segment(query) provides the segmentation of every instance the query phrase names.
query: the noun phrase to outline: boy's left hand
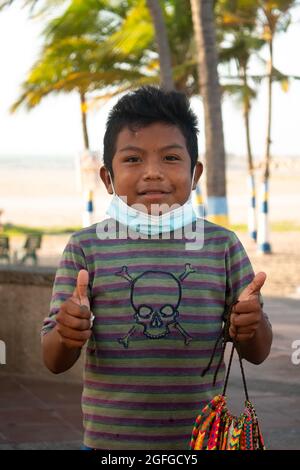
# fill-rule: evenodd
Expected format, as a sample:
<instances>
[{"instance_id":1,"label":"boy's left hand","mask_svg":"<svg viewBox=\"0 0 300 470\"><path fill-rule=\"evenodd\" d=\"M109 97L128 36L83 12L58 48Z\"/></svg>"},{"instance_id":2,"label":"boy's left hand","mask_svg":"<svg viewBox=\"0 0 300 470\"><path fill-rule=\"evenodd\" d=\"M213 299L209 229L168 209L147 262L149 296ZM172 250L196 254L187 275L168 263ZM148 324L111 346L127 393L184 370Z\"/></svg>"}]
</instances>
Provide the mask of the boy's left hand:
<instances>
[{"instance_id":1,"label":"boy's left hand","mask_svg":"<svg viewBox=\"0 0 300 470\"><path fill-rule=\"evenodd\" d=\"M232 311L229 332L230 337L239 342L248 341L254 337L263 317L262 307L261 306L259 297L260 291L266 279L266 274L263 272L259 272L254 278L252 282L243 290L238 299L238 303L234 305Z\"/></svg>"}]
</instances>

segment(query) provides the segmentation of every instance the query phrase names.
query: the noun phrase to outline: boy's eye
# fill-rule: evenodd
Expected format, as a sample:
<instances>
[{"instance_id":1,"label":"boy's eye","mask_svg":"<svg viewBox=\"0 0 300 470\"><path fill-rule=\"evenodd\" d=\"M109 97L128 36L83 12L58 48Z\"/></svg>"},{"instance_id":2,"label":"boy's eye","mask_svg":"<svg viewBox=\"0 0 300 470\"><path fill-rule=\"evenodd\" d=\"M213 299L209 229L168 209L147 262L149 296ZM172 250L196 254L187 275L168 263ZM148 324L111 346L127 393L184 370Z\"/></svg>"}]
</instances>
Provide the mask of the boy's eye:
<instances>
[{"instance_id":1,"label":"boy's eye","mask_svg":"<svg viewBox=\"0 0 300 470\"><path fill-rule=\"evenodd\" d=\"M125 160L125 162L134 162L138 161L140 157L136 156L130 156L132 157L127 157Z\"/></svg>"},{"instance_id":2,"label":"boy's eye","mask_svg":"<svg viewBox=\"0 0 300 470\"><path fill-rule=\"evenodd\" d=\"M167 155L165 158L169 161L175 161L180 159L176 156L174 155Z\"/></svg>"}]
</instances>

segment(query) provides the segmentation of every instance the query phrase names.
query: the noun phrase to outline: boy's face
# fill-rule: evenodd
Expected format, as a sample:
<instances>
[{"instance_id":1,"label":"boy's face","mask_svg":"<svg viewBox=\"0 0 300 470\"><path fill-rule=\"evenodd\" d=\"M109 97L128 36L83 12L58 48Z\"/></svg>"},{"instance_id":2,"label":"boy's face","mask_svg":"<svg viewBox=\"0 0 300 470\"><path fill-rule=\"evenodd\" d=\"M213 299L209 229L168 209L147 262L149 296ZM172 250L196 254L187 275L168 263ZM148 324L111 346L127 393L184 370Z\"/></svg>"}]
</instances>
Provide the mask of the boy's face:
<instances>
[{"instance_id":1,"label":"boy's face","mask_svg":"<svg viewBox=\"0 0 300 470\"><path fill-rule=\"evenodd\" d=\"M187 150L184 136L178 127L161 123L154 123L146 127L133 131L127 127L121 130L118 136L116 144L116 151L112 161L113 175L114 173L113 185L118 196L127 196L127 205L144 204L149 214L153 205L166 204L170 206L177 204L183 205L188 199L191 191L191 159ZM103 166L100 171L100 175L109 193L114 194L107 169ZM196 166L193 188L194 190L203 170L202 165L199 161Z\"/></svg>"}]
</instances>

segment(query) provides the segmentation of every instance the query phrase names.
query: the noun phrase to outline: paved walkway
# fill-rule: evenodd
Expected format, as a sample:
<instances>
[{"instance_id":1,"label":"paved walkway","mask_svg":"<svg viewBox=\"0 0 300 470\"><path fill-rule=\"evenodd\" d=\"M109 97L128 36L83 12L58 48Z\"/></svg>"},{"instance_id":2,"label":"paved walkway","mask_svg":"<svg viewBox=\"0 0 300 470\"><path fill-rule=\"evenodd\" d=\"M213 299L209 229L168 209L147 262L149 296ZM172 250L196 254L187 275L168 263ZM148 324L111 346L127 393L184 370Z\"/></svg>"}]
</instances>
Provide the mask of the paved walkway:
<instances>
[{"instance_id":1,"label":"paved walkway","mask_svg":"<svg viewBox=\"0 0 300 470\"><path fill-rule=\"evenodd\" d=\"M50 382L17 376L7 375L0 365L0 449L80 449L82 436L81 413L80 405L81 385L64 383L64 377L58 377L59 382ZM268 313L273 324L274 338L271 356L260 367L247 363L246 368L250 398L252 398L260 421L267 447L271 449L300 449L300 365L293 365L291 361L292 350L292 342L300 339L300 300L267 298L265 302L265 309ZM243 401L242 384L237 363L235 363L228 391L230 397L229 404L232 411L238 414L242 411Z\"/></svg>"}]
</instances>

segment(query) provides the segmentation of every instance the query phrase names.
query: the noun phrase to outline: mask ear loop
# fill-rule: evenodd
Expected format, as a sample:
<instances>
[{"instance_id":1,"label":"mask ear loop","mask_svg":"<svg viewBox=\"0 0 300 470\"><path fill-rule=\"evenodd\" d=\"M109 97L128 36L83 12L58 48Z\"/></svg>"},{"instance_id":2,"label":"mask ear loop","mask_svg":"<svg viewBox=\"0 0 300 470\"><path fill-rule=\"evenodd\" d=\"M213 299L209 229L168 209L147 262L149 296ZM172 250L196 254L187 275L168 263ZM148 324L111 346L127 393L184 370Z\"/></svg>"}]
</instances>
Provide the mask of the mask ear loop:
<instances>
[{"instance_id":1,"label":"mask ear loop","mask_svg":"<svg viewBox=\"0 0 300 470\"><path fill-rule=\"evenodd\" d=\"M126 196L118 196L115 190L115 187L114 186L112 177L110 171L107 169L110 179L110 181L113 191L113 196L115 196L120 200L127 205Z\"/></svg>"},{"instance_id":2,"label":"mask ear loop","mask_svg":"<svg viewBox=\"0 0 300 470\"><path fill-rule=\"evenodd\" d=\"M195 165L193 170L192 179L191 187L190 191L189 200L192 200L192 194L194 190L195 192L195 189L193 189L194 181L195 174L196 170L196 165Z\"/></svg>"},{"instance_id":3,"label":"mask ear loop","mask_svg":"<svg viewBox=\"0 0 300 470\"><path fill-rule=\"evenodd\" d=\"M116 192L113 184L113 180L110 172L107 168L108 175L109 173L110 181L113 191L113 195L116 195Z\"/></svg>"},{"instance_id":4,"label":"mask ear loop","mask_svg":"<svg viewBox=\"0 0 300 470\"><path fill-rule=\"evenodd\" d=\"M192 194L193 188L194 180L196 168L196 166L195 164L193 171L192 180L191 188L191 192Z\"/></svg>"},{"instance_id":5,"label":"mask ear loop","mask_svg":"<svg viewBox=\"0 0 300 470\"><path fill-rule=\"evenodd\" d=\"M196 165L193 170L192 178L191 189L190 187L190 192L188 200L188 202L192 202L192 194L194 190L193 189L194 179L195 175Z\"/></svg>"}]
</instances>

